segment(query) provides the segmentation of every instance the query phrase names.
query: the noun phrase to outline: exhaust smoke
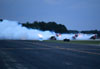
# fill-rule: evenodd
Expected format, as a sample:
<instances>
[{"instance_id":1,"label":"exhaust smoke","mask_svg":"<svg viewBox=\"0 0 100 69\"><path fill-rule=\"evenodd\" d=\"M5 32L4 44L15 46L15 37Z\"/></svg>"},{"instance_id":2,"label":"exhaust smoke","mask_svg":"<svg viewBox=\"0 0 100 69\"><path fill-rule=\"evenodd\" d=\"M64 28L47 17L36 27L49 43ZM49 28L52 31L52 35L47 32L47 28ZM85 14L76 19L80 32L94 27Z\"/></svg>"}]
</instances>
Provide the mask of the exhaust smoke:
<instances>
[{"instance_id":1,"label":"exhaust smoke","mask_svg":"<svg viewBox=\"0 0 100 69\"><path fill-rule=\"evenodd\" d=\"M41 37L43 40L46 40L49 39L50 36L54 35L55 33L53 33L49 31L40 31L40 30L36 30L36 29L27 29L26 27L22 27L21 24L18 24L18 22L15 21L3 20L3 21L0 21L0 39L11 39L11 40L13 39L13 40L39 40ZM43 36L45 36L44 38ZM41 36L42 36L42 37Z\"/></svg>"}]
</instances>

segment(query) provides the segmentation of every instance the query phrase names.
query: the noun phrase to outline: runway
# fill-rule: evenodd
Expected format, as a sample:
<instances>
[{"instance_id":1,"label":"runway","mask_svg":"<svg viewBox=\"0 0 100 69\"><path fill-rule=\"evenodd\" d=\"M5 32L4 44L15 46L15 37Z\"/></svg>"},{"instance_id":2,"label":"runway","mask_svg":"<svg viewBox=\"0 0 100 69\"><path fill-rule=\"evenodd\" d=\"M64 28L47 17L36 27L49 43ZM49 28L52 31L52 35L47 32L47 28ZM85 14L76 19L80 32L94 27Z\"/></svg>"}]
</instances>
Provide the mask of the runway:
<instances>
[{"instance_id":1,"label":"runway","mask_svg":"<svg viewBox=\"0 0 100 69\"><path fill-rule=\"evenodd\" d=\"M67 43L60 43L50 42L40 41L24 40L0 40L0 69L100 69L100 46L90 45L75 44Z\"/></svg>"}]
</instances>

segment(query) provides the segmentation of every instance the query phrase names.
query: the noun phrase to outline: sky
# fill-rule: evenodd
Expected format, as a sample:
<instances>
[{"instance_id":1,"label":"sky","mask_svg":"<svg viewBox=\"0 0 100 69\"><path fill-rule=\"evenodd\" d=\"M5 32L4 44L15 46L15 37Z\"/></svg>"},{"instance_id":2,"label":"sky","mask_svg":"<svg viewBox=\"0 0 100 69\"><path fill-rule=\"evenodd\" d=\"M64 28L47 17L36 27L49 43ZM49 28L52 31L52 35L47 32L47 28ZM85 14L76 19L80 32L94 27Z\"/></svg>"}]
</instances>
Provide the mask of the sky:
<instances>
[{"instance_id":1,"label":"sky","mask_svg":"<svg viewBox=\"0 0 100 69\"><path fill-rule=\"evenodd\" d=\"M5 19L12 20L20 22L25 22L30 21L28 22L41 21L46 21L44 22L54 21L58 23L59 24L63 24L68 28L66 29L73 30L80 30L78 31L85 30L100 30L100 0L0 0L0 19Z\"/></svg>"}]
</instances>

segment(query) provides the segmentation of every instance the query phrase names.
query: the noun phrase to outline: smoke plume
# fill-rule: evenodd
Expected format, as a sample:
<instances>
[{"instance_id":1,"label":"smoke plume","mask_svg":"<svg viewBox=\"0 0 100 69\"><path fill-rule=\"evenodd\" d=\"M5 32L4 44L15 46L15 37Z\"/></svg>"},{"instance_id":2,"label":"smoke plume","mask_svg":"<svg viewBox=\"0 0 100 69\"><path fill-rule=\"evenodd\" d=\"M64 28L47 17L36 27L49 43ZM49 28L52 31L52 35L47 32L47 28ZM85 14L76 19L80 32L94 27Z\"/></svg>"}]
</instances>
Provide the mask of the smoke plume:
<instances>
[{"instance_id":1,"label":"smoke plume","mask_svg":"<svg viewBox=\"0 0 100 69\"><path fill-rule=\"evenodd\" d=\"M62 40L66 38L69 39L73 40L73 37L76 35L74 34L59 34L59 37L57 37L55 32L46 31L42 31L35 29L29 29L25 27L21 27L23 26L16 21L2 20L4 21L0 21L0 39L2 40L3 39L18 40L48 40L51 36L55 36L57 39L58 40ZM84 40L91 39L89 38L95 34L78 34L78 36L74 38L77 40Z\"/></svg>"},{"instance_id":2,"label":"smoke plume","mask_svg":"<svg viewBox=\"0 0 100 69\"><path fill-rule=\"evenodd\" d=\"M47 40L50 36L54 35L55 33L48 31L42 31L34 29L29 29L25 27L22 27L20 23L19 25L18 22L14 21L4 20L0 22L0 39L7 39L20 40L40 40L42 38L43 40ZM38 35L42 35L42 37L41 37Z\"/></svg>"}]
</instances>

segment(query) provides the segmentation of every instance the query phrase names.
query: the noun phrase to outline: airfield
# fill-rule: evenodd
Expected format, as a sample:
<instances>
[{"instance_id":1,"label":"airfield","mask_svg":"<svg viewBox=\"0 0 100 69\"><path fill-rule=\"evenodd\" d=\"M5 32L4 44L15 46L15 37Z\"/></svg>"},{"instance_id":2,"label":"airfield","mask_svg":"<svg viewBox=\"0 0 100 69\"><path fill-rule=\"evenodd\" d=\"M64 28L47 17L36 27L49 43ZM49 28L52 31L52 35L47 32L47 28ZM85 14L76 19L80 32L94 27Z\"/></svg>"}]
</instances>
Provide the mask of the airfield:
<instances>
[{"instance_id":1,"label":"airfield","mask_svg":"<svg viewBox=\"0 0 100 69\"><path fill-rule=\"evenodd\" d=\"M25 40L0 40L0 69L100 69L100 46L97 41L96 39L96 43L98 44L90 44L76 43L72 43L76 41L69 42L53 41L41 41Z\"/></svg>"}]
</instances>

